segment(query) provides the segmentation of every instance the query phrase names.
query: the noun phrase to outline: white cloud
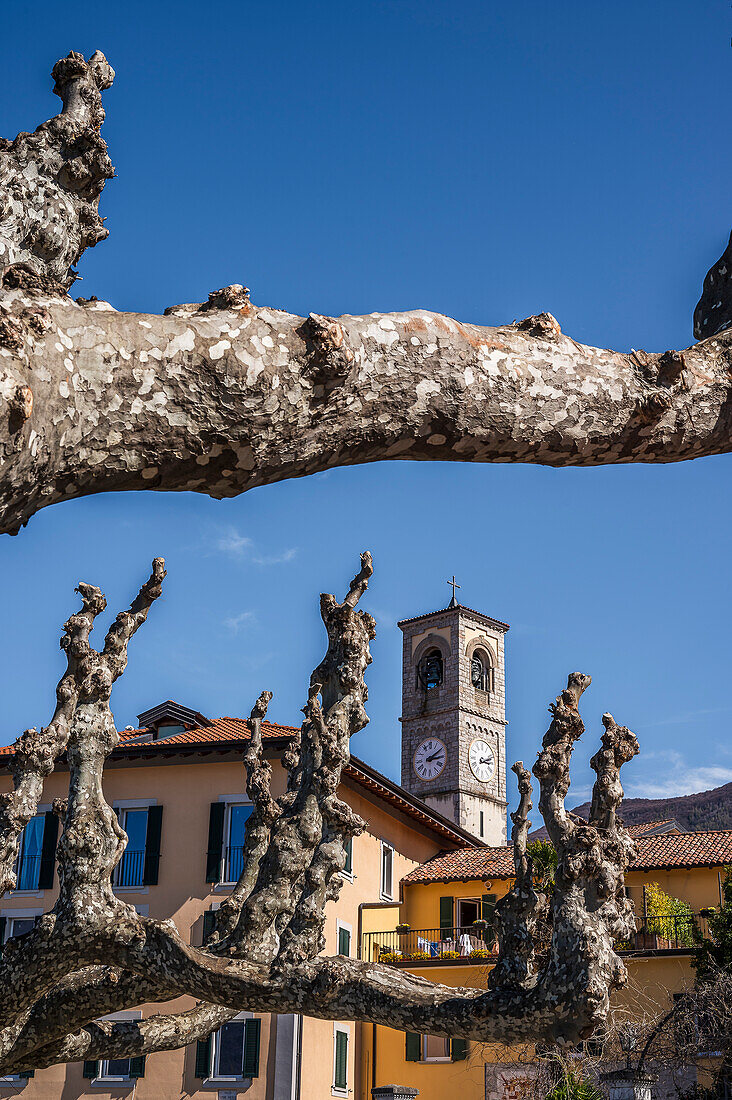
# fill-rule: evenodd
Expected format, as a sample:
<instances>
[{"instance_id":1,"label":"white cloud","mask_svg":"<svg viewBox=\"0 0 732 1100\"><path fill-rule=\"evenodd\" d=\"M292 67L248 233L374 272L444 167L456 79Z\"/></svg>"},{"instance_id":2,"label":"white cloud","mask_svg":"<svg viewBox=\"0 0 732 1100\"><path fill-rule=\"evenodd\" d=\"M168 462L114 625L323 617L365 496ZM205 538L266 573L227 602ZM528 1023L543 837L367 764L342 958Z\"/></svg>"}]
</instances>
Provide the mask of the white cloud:
<instances>
[{"instance_id":1,"label":"white cloud","mask_svg":"<svg viewBox=\"0 0 732 1100\"><path fill-rule=\"evenodd\" d=\"M233 632L232 633L237 634L244 625L256 623L256 616L254 612L250 611L244 611L237 615L229 617L223 620L223 625Z\"/></svg>"},{"instance_id":2,"label":"white cloud","mask_svg":"<svg viewBox=\"0 0 732 1100\"><path fill-rule=\"evenodd\" d=\"M716 765L689 765L681 754L673 750L664 750L644 755L644 763L650 760L657 761L653 769L652 778L646 779L636 776L632 782L624 783L626 797L655 798L664 798L692 794L715 788L732 781L732 768Z\"/></svg>"},{"instance_id":3,"label":"white cloud","mask_svg":"<svg viewBox=\"0 0 732 1100\"><path fill-rule=\"evenodd\" d=\"M252 540L248 537L242 535L233 528L229 528L225 533L221 535L216 539L214 544L216 549L223 553L238 557L242 556L245 550L249 549L252 545Z\"/></svg>"},{"instance_id":4,"label":"white cloud","mask_svg":"<svg viewBox=\"0 0 732 1100\"><path fill-rule=\"evenodd\" d=\"M290 548L279 554L269 555L253 555L252 560L256 565L268 566L286 563L292 561L297 553L297 548Z\"/></svg>"},{"instance_id":5,"label":"white cloud","mask_svg":"<svg viewBox=\"0 0 732 1100\"><path fill-rule=\"evenodd\" d=\"M704 708L696 710L678 713L664 718L642 724L643 729L663 726L689 723L708 716L729 713L732 708L726 707L716 707L714 708Z\"/></svg>"}]
</instances>

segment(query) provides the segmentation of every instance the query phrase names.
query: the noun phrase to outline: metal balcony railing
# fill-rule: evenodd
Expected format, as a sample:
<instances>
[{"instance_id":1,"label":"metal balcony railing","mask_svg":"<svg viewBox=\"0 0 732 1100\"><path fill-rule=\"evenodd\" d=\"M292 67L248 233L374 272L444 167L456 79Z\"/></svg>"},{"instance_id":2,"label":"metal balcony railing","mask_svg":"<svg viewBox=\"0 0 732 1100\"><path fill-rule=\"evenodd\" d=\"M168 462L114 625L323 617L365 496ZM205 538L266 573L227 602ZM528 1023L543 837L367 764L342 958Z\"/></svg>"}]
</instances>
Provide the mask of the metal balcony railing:
<instances>
[{"instance_id":1,"label":"metal balcony railing","mask_svg":"<svg viewBox=\"0 0 732 1100\"><path fill-rule=\"evenodd\" d=\"M447 928L413 929L403 932L395 930L364 933L362 947L363 958L368 961L413 967L425 963L451 963L460 964L494 962L498 949L495 931L489 926L472 925ZM703 914L636 917L637 929L628 939L616 940L615 947L619 953L691 950L704 939L710 939L709 921Z\"/></svg>"},{"instance_id":2,"label":"metal balcony railing","mask_svg":"<svg viewBox=\"0 0 732 1100\"><path fill-rule=\"evenodd\" d=\"M365 933L363 937L363 958L369 961L379 961L395 965L418 965L425 962L484 963L494 958L497 952L495 934L492 929L474 925L445 928L419 929L406 932L390 931Z\"/></svg>"},{"instance_id":3,"label":"metal balcony railing","mask_svg":"<svg viewBox=\"0 0 732 1100\"><path fill-rule=\"evenodd\" d=\"M23 854L21 858L16 862L16 890L38 890L41 855L33 855Z\"/></svg>"},{"instance_id":4,"label":"metal balcony railing","mask_svg":"<svg viewBox=\"0 0 732 1100\"><path fill-rule=\"evenodd\" d=\"M701 940L711 938L708 919L702 914L660 915L649 915L637 914L636 919L637 930L629 938L616 940L615 949L620 952L690 950L699 944Z\"/></svg>"},{"instance_id":5,"label":"metal balcony railing","mask_svg":"<svg viewBox=\"0 0 732 1100\"><path fill-rule=\"evenodd\" d=\"M115 871L113 881L115 887L143 886L145 853L144 849L138 851L126 849Z\"/></svg>"},{"instance_id":6,"label":"metal balcony railing","mask_svg":"<svg viewBox=\"0 0 732 1100\"><path fill-rule=\"evenodd\" d=\"M244 845L232 846L226 848L222 878L221 882L232 883L236 883L240 877L243 867L243 859Z\"/></svg>"}]
</instances>

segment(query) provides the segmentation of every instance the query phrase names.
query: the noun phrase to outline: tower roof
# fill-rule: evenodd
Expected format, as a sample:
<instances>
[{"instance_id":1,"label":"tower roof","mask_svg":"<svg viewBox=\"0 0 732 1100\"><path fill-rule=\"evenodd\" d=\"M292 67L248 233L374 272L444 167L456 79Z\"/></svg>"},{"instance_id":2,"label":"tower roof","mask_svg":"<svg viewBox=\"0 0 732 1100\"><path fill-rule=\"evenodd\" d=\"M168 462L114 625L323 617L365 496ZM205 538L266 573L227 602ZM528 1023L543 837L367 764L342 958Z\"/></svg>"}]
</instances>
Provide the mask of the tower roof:
<instances>
[{"instance_id":1,"label":"tower roof","mask_svg":"<svg viewBox=\"0 0 732 1100\"><path fill-rule=\"evenodd\" d=\"M486 614L475 610L459 603L455 603L448 606L448 607L408 618L398 621L397 625L402 628L412 623L427 620L449 612L460 611L464 612L491 627L506 633L510 629L509 625Z\"/></svg>"}]
</instances>

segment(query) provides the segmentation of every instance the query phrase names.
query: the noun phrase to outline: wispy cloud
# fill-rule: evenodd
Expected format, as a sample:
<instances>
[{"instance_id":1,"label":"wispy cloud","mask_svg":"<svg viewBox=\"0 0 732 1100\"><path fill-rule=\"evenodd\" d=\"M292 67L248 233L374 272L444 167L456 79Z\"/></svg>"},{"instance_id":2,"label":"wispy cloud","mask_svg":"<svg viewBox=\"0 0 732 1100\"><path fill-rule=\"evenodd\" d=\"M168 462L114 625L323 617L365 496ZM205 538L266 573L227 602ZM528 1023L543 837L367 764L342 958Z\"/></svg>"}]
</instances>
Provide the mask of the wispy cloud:
<instances>
[{"instance_id":1,"label":"wispy cloud","mask_svg":"<svg viewBox=\"0 0 732 1100\"><path fill-rule=\"evenodd\" d=\"M223 620L223 625L236 635L246 624L252 624L256 622L256 616L254 612L250 611L244 611L237 615L229 617Z\"/></svg>"},{"instance_id":2,"label":"wispy cloud","mask_svg":"<svg viewBox=\"0 0 732 1100\"><path fill-rule=\"evenodd\" d=\"M222 534L215 540L214 545L217 551L236 557L241 557L245 551L249 550L253 544L250 538L242 535L233 528L229 528L226 532Z\"/></svg>"},{"instance_id":3,"label":"wispy cloud","mask_svg":"<svg viewBox=\"0 0 732 1100\"><path fill-rule=\"evenodd\" d=\"M645 761L655 760L652 778L635 777L633 781L625 784L627 797L664 798L692 794L720 786L732 781L732 768L719 765L689 765L683 755L673 750L664 750L654 753L650 753L645 756Z\"/></svg>"},{"instance_id":4,"label":"wispy cloud","mask_svg":"<svg viewBox=\"0 0 732 1100\"><path fill-rule=\"evenodd\" d=\"M270 553L260 549L252 538L242 533L232 526L224 530L220 530L208 540L209 552L224 554L236 560L248 560L254 565L266 567L288 563L294 559L298 551L296 547L292 547Z\"/></svg>"},{"instance_id":5,"label":"wispy cloud","mask_svg":"<svg viewBox=\"0 0 732 1100\"><path fill-rule=\"evenodd\" d=\"M644 729L672 725L679 725L689 723L699 719L709 716L728 713L732 712L732 708L728 707L717 707L713 708L702 708L695 710L682 712L663 718L653 721L642 723Z\"/></svg>"},{"instance_id":6,"label":"wispy cloud","mask_svg":"<svg viewBox=\"0 0 732 1100\"><path fill-rule=\"evenodd\" d=\"M269 566L286 563L292 561L295 557L297 553L297 548L290 548L278 554L268 555L256 554L252 556L252 560L256 565Z\"/></svg>"}]
</instances>

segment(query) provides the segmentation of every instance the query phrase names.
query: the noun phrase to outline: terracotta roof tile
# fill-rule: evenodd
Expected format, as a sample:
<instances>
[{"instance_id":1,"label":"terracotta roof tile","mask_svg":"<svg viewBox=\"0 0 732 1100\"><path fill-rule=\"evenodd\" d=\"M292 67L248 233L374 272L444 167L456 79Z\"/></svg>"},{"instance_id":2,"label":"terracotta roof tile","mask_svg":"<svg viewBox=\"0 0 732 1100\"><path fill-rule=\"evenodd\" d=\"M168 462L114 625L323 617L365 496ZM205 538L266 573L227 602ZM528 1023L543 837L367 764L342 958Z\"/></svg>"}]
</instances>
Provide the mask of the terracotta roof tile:
<instances>
[{"instance_id":1,"label":"terracotta roof tile","mask_svg":"<svg viewBox=\"0 0 732 1100\"><path fill-rule=\"evenodd\" d=\"M667 833L654 836L636 838L637 855L628 870L646 870L732 865L732 830L692 833ZM514 867L511 847L462 849L440 854L410 872L402 881L407 884L437 882L458 882L513 877Z\"/></svg>"}]
</instances>

